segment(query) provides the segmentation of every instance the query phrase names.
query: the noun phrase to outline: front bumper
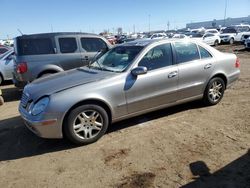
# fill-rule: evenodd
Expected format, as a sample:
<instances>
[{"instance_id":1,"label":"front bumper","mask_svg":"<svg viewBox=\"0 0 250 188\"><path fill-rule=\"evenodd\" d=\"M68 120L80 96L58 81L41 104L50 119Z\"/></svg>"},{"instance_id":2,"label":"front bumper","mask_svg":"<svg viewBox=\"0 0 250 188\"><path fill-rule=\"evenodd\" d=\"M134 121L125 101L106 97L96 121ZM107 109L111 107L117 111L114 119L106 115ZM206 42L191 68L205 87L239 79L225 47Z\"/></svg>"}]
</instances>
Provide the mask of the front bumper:
<instances>
[{"instance_id":1,"label":"front bumper","mask_svg":"<svg viewBox=\"0 0 250 188\"><path fill-rule=\"evenodd\" d=\"M61 127L58 123L58 119L56 117L47 119L46 118L42 118L42 116L37 117L30 114L20 105L19 107L19 111L24 122L27 128L35 134L40 137L45 138L52 138L54 139L63 137Z\"/></svg>"},{"instance_id":2,"label":"front bumper","mask_svg":"<svg viewBox=\"0 0 250 188\"><path fill-rule=\"evenodd\" d=\"M231 38L221 38L221 43L229 43L230 39Z\"/></svg>"}]
</instances>

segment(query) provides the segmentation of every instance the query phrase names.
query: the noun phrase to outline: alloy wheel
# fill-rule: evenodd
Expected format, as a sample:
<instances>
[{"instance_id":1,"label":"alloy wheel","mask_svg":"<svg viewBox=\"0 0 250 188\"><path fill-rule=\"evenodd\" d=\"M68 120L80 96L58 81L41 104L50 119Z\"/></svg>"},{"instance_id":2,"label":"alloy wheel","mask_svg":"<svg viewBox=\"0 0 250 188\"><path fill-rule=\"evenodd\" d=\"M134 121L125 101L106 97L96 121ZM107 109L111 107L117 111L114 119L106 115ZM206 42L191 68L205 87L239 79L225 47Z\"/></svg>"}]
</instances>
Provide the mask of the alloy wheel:
<instances>
[{"instance_id":1,"label":"alloy wheel","mask_svg":"<svg viewBox=\"0 0 250 188\"><path fill-rule=\"evenodd\" d=\"M222 96L223 92L223 87L222 83L221 83L218 81L214 81L209 89L209 93L208 94L211 101L215 102L219 101Z\"/></svg>"},{"instance_id":2,"label":"alloy wheel","mask_svg":"<svg viewBox=\"0 0 250 188\"><path fill-rule=\"evenodd\" d=\"M101 114L95 110L86 110L77 115L73 123L73 130L76 136L80 138L81 139L90 139L95 137L99 134L102 129L104 122L103 118Z\"/></svg>"}]
</instances>

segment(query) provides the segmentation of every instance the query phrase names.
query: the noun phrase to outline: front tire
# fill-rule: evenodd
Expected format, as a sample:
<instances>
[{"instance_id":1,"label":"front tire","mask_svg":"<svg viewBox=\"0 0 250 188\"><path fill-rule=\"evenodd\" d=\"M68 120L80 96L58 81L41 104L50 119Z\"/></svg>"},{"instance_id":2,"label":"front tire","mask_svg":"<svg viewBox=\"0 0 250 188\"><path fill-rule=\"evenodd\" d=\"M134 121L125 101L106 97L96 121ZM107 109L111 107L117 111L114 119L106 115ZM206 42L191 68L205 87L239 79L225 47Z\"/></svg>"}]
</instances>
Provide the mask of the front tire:
<instances>
[{"instance_id":1,"label":"front tire","mask_svg":"<svg viewBox=\"0 0 250 188\"><path fill-rule=\"evenodd\" d=\"M2 96L0 96L0 106L4 104L4 100Z\"/></svg>"},{"instance_id":2,"label":"front tire","mask_svg":"<svg viewBox=\"0 0 250 188\"><path fill-rule=\"evenodd\" d=\"M76 144L81 145L89 144L95 142L103 136L108 128L109 120L107 112L100 106L92 104L87 104L89 105L83 105L72 110L70 113L64 126L64 133L67 138L72 142Z\"/></svg>"},{"instance_id":3,"label":"front tire","mask_svg":"<svg viewBox=\"0 0 250 188\"><path fill-rule=\"evenodd\" d=\"M214 45L215 47L219 45L219 41L217 40L215 40Z\"/></svg>"},{"instance_id":4,"label":"front tire","mask_svg":"<svg viewBox=\"0 0 250 188\"><path fill-rule=\"evenodd\" d=\"M2 84L4 80L0 72L0 86Z\"/></svg>"},{"instance_id":5,"label":"front tire","mask_svg":"<svg viewBox=\"0 0 250 188\"><path fill-rule=\"evenodd\" d=\"M214 77L216 78L211 79L208 84L206 88L204 93L203 100L206 105L214 105L218 104L223 97L225 89L225 84L224 80L218 77Z\"/></svg>"}]
</instances>

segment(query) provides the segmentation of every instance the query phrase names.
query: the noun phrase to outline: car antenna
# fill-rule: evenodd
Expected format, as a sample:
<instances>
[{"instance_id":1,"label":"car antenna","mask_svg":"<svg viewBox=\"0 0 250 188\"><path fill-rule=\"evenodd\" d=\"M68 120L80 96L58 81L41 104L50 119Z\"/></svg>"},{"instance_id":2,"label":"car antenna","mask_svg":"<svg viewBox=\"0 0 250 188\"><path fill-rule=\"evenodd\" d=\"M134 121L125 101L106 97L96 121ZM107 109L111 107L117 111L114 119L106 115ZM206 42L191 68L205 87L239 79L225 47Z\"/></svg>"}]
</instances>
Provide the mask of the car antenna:
<instances>
[{"instance_id":1,"label":"car antenna","mask_svg":"<svg viewBox=\"0 0 250 188\"><path fill-rule=\"evenodd\" d=\"M22 36L23 34L20 29L17 29L18 33L19 32Z\"/></svg>"}]
</instances>

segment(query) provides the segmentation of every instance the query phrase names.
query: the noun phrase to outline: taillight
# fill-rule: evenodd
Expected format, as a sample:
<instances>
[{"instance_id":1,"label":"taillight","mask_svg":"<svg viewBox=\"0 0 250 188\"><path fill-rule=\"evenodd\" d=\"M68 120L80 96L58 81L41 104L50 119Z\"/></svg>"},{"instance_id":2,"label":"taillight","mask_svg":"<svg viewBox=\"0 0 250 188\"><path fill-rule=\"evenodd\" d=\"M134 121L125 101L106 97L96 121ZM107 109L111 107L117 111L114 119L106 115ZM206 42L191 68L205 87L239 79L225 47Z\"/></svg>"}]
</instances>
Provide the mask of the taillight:
<instances>
[{"instance_id":1,"label":"taillight","mask_svg":"<svg viewBox=\"0 0 250 188\"><path fill-rule=\"evenodd\" d=\"M239 68L240 67L240 63L239 58L237 58L235 64L235 68Z\"/></svg>"},{"instance_id":2,"label":"taillight","mask_svg":"<svg viewBox=\"0 0 250 188\"><path fill-rule=\"evenodd\" d=\"M17 73L18 73L22 74L28 71L27 63L26 62L22 62L22 63L17 64L17 69L16 67Z\"/></svg>"}]
</instances>

